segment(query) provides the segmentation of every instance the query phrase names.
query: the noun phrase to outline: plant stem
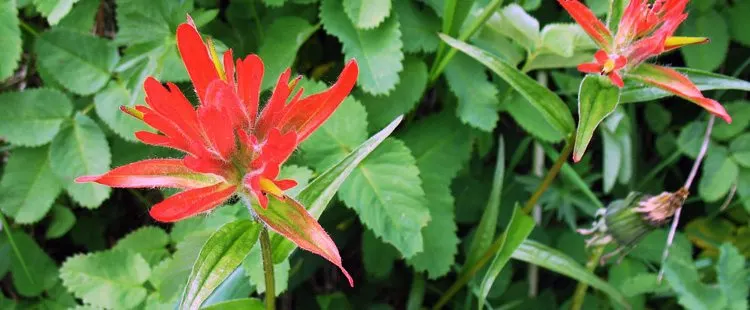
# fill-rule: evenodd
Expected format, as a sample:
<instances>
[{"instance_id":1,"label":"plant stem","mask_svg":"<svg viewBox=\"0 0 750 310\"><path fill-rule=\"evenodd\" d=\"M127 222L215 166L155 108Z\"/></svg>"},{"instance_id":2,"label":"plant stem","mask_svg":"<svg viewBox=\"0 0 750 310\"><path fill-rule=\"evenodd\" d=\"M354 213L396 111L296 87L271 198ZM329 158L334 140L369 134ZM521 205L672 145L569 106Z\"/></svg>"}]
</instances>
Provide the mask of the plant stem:
<instances>
[{"instance_id":1,"label":"plant stem","mask_svg":"<svg viewBox=\"0 0 750 310\"><path fill-rule=\"evenodd\" d=\"M267 227L264 224L260 234L260 240L265 280L265 301L267 310L275 310L275 285L274 270L270 240Z\"/></svg>"},{"instance_id":2,"label":"plant stem","mask_svg":"<svg viewBox=\"0 0 750 310\"><path fill-rule=\"evenodd\" d=\"M580 310L583 304L585 298L585 294L588 288L588 284L583 282L578 282L577 287L576 287L571 305L571 310ZM586 265L587 270L593 273L593 272L598 264L600 259L604 252L605 246L597 246L593 251Z\"/></svg>"},{"instance_id":3,"label":"plant stem","mask_svg":"<svg viewBox=\"0 0 750 310\"><path fill-rule=\"evenodd\" d=\"M542 177L544 168L545 156L542 146L539 142L534 142L533 167L533 172L535 176ZM528 269L527 275L529 286L528 297L534 297L538 295L539 279L539 268L537 265L531 264ZM542 216L542 210L541 205L535 204L531 215L538 226L541 222Z\"/></svg>"},{"instance_id":4,"label":"plant stem","mask_svg":"<svg viewBox=\"0 0 750 310\"><path fill-rule=\"evenodd\" d=\"M487 264L500 248L502 246L506 231L498 236L484 253L473 266L469 267L464 273L459 275L459 277L440 298L432 309L440 309L450 300L452 296L456 294L483 266ZM571 134L564 147L560 155L554 164L547 173L544 179L530 198L526 203L523 209L524 213L528 214L541 196L545 192L560 170L561 167L570 155L572 151L575 140L575 136Z\"/></svg>"}]
</instances>

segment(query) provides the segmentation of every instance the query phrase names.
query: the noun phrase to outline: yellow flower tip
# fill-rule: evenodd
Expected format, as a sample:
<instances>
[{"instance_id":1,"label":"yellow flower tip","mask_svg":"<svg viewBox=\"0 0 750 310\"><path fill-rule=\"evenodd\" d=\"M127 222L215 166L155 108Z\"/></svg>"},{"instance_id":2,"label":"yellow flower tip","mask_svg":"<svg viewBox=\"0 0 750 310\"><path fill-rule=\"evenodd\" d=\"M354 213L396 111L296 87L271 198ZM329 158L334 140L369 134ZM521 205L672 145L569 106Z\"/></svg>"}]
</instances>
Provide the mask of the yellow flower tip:
<instances>
[{"instance_id":1,"label":"yellow flower tip","mask_svg":"<svg viewBox=\"0 0 750 310\"><path fill-rule=\"evenodd\" d=\"M669 50L682 47L687 45L700 44L709 43L710 39L706 37L691 37L677 36L668 37L665 41L664 46L665 50Z\"/></svg>"},{"instance_id":2,"label":"yellow flower tip","mask_svg":"<svg viewBox=\"0 0 750 310\"><path fill-rule=\"evenodd\" d=\"M215 46L212 39L208 37L208 44L211 58L216 68L219 75L222 80L226 81L227 79L225 72L217 52L216 51Z\"/></svg>"},{"instance_id":3,"label":"yellow flower tip","mask_svg":"<svg viewBox=\"0 0 750 310\"><path fill-rule=\"evenodd\" d=\"M288 85L290 91L294 89L297 85L303 76L299 75L298 76L291 80Z\"/></svg>"},{"instance_id":4,"label":"yellow flower tip","mask_svg":"<svg viewBox=\"0 0 750 310\"><path fill-rule=\"evenodd\" d=\"M259 182L261 190L278 198L283 199L285 196L284 191L280 188L271 180L267 178L263 177L261 177Z\"/></svg>"},{"instance_id":5,"label":"yellow flower tip","mask_svg":"<svg viewBox=\"0 0 750 310\"><path fill-rule=\"evenodd\" d=\"M602 74L608 74L613 71L613 70L615 67L615 62L613 59L609 59L603 64L602 69Z\"/></svg>"},{"instance_id":6,"label":"yellow flower tip","mask_svg":"<svg viewBox=\"0 0 750 310\"><path fill-rule=\"evenodd\" d=\"M139 111L132 107L122 105L121 107L120 105L120 110L127 114L132 116L142 121L143 121L144 115L143 113Z\"/></svg>"}]
</instances>

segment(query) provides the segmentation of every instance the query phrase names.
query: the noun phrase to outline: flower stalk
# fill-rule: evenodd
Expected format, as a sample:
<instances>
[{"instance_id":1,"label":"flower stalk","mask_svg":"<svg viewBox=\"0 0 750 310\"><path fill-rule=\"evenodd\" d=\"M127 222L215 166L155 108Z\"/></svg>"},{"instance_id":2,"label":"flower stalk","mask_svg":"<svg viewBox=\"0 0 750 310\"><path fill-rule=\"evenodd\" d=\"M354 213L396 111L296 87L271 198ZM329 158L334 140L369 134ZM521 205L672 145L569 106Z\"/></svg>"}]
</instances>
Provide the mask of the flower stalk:
<instances>
[{"instance_id":1,"label":"flower stalk","mask_svg":"<svg viewBox=\"0 0 750 310\"><path fill-rule=\"evenodd\" d=\"M264 224L260 234L260 241L266 289L265 290L265 302L267 310L275 310L275 287L274 268L272 256L272 251L267 227Z\"/></svg>"}]
</instances>

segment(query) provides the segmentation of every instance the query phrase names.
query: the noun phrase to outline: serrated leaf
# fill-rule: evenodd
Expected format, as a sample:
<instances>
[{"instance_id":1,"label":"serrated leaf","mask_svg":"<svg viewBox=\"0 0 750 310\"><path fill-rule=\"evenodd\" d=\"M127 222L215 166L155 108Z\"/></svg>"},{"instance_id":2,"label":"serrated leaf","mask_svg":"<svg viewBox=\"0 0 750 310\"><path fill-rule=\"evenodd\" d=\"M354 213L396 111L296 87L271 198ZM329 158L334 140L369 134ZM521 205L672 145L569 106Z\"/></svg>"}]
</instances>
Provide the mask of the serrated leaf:
<instances>
[{"instance_id":1,"label":"serrated leaf","mask_svg":"<svg viewBox=\"0 0 750 310\"><path fill-rule=\"evenodd\" d=\"M80 0L32 0L36 8L42 15L46 17L50 25L55 25L64 17L68 14L75 3Z\"/></svg>"},{"instance_id":2,"label":"serrated leaf","mask_svg":"<svg viewBox=\"0 0 750 310\"><path fill-rule=\"evenodd\" d=\"M727 309L739 310L748 308L748 285L747 278L748 272L745 268L745 258L739 253L738 249L733 246L729 243L725 243L720 248L720 253L716 268L719 286L721 290L726 297L728 301Z\"/></svg>"},{"instance_id":3,"label":"serrated leaf","mask_svg":"<svg viewBox=\"0 0 750 310\"><path fill-rule=\"evenodd\" d=\"M128 234L117 242L113 249L116 250L129 250L140 255L148 262L150 266L154 266L169 254L166 248L169 242L169 237L163 229L153 226L144 226Z\"/></svg>"},{"instance_id":4,"label":"serrated leaf","mask_svg":"<svg viewBox=\"0 0 750 310\"><path fill-rule=\"evenodd\" d=\"M420 9L413 0L394 0L394 9L397 11L402 33L403 48L405 52L414 53L421 52L428 53L436 51L440 41L437 34L440 29L440 19L435 15L433 11L426 8Z\"/></svg>"},{"instance_id":5,"label":"serrated leaf","mask_svg":"<svg viewBox=\"0 0 750 310\"><path fill-rule=\"evenodd\" d=\"M138 90L131 92L122 85L115 82L110 82L106 88L96 94L94 98L95 109L98 116L116 133L125 140L133 142L137 141L134 132L151 129L143 122L121 111L120 106L134 107L134 105L144 101L143 97L144 95L143 91ZM136 93L138 98L130 97Z\"/></svg>"},{"instance_id":6,"label":"serrated leaf","mask_svg":"<svg viewBox=\"0 0 750 310\"><path fill-rule=\"evenodd\" d=\"M578 100L578 106L579 118L576 133L575 146L573 152L573 160L577 162L581 159L596 129L603 120L614 111L619 102L620 92L619 88L611 83L606 77L599 75L587 75L581 83Z\"/></svg>"},{"instance_id":7,"label":"serrated leaf","mask_svg":"<svg viewBox=\"0 0 750 310\"><path fill-rule=\"evenodd\" d=\"M463 123L487 132L491 132L494 128L498 120L497 112L499 101L497 97L498 92L494 84L486 79L485 68L475 60L463 54L456 54L448 64L445 69L445 75L449 88L458 97L458 105L456 109L456 113Z\"/></svg>"},{"instance_id":8,"label":"serrated leaf","mask_svg":"<svg viewBox=\"0 0 750 310\"><path fill-rule=\"evenodd\" d=\"M471 135L469 129L461 124L449 113L443 113L439 115L429 117L418 123L412 125L402 138L411 151L418 167L431 219L422 230L423 244L423 251L406 260L418 271L426 271L429 279L434 279L448 273L455 260L459 240L456 234L454 200L450 188L451 182L462 167L468 160L471 153Z\"/></svg>"},{"instance_id":9,"label":"serrated leaf","mask_svg":"<svg viewBox=\"0 0 750 310\"><path fill-rule=\"evenodd\" d=\"M12 234L21 256L26 264L31 268L31 280L22 263L19 259L17 255L11 255L11 264L10 268L12 277L12 282L15 289L21 296L28 297L34 297L38 296L44 291L52 287L57 280L57 267L55 263L31 237L24 233L20 232L14 232Z\"/></svg>"},{"instance_id":10,"label":"serrated leaf","mask_svg":"<svg viewBox=\"0 0 750 310\"><path fill-rule=\"evenodd\" d=\"M709 152L703 165L703 174L701 177L698 188L700 196L705 202L713 202L717 201L726 195L732 186L736 182L739 172L739 168L729 155L725 148L714 148Z\"/></svg>"},{"instance_id":11,"label":"serrated leaf","mask_svg":"<svg viewBox=\"0 0 750 310\"><path fill-rule=\"evenodd\" d=\"M4 111L0 116L0 136L5 140L14 144L26 146L36 146L45 144L52 140L58 132L63 121L70 116L73 107L67 96L61 92L48 88L39 88L16 92L7 92L0 95L0 108Z\"/></svg>"},{"instance_id":12,"label":"serrated leaf","mask_svg":"<svg viewBox=\"0 0 750 310\"><path fill-rule=\"evenodd\" d=\"M669 284L678 296L678 302L684 307L690 309L722 309L726 304L726 300L722 300L721 292L718 287L710 287L700 282L698 272L695 266L688 256L680 255L670 255L664 267L664 276Z\"/></svg>"},{"instance_id":13,"label":"serrated leaf","mask_svg":"<svg viewBox=\"0 0 750 310\"><path fill-rule=\"evenodd\" d=\"M146 299L147 291L143 286L150 274L151 270L148 264L140 255L129 251L113 250L109 251L74 256L67 259L60 269L60 277L67 288L78 298L91 305L105 308L128 309L136 307Z\"/></svg>"},{"instance_id":14,"label":"serrated leaf","mask_svg":"<svg viewBox=\"0 0 750 310\"><path fill-rule=\"evenodd\" d=\"M5 166L2 179L0 183L0 208L3 213L11 217L19 224L29 224L37 222L45 216L52 206L55 199L62 190L62 185L50 168L50 160L47 147L41 147L32 149L18 148L13 151L8 162Z\"/></svg>"},{"instance_id":15,"label":"serrated leaf","mask_svg":"<svg viewBox=\"0 0 750 310\"><path fill-rule=\"evenodd\" d=\"M376 28L371 30L357 30L347 16L340 1L336 0L324 0L320 8L320 15L325 31L336 37L342 42L345 58L349 59L353 58L358 61L360 68L358 84L365 92L375 95L389 93L399 81L398 74L403 69L402 62L404 56L402 50L401 32L399 28L399 22L396 16L391 16Z\"/></svg>"},{"instance_id":16,"label":"serrated leaf","mask_svg":"<svg viewBox=\"0 0 750 310\"><path fill-rule=\"evenodd\" d=\"M211 294L242 262L258 239L261 229L260 224L244 219L232 222L223 226L210 237L203 246L189 276L185 292L180 303L180 308L198 309Z\"/></svg>"},{"instance_id":17,"label":"serrated leaf","mask_svg":"<svg viewBox=\"0 0 750 310\"><path fill-rule=\"evenodd\" d=\"M76 221L76 218L73 212L68 208L61 205L54 205L52 209L52 216L51 222L48 227L44 236L48 239L53 239L61 237L67 233L74 225Z\"/></svg>"},{"instance_id":18,"label":"serrated leaf","mask_svg":"<svg viewBox=\"0 0 750 310\"><path fill-rule=\"evenodd\" d=\"M750 82L732 77L701 70L689 68L672 68L685 75L695 84L698 89L702 91L720 89L732 89L737 90L750 91ZM637 83L628 83L631 81L626 81L626 85L621 92L621 103L628 103L648 101L675 95L674 94L657 88Z\"/></svg>"},{"instance_id":19,"label":"serrated leaf","mask_svg":"<svg viewBox=\"0 0 750 310\"><path fill-rule=\"evenodd\" d=\"M3 1L0 5L0 38L3 38L3 47L0 51L0 81L4 80L11 76L17 67L21 57L22 47L22 41L21 34L15 1Z\"/></svg>"},{"instance_id":20,"label":"serrated leaf","mask_svg":"<svg viewBox=\"0 0 750 310\"><path fill-rule=\"evenodd\" d=\"M299 202L305 206L312 217L318 219L338 189L346 179L370 153L384 141L401 121L403 117L398 117L386 127L366 141L361 144L340 161L323 172L297 195ZM271 238L274 262L278 263L286 259L291 252L295 249L296 245L287 239L275 233ZM324 123L323 127L328 126Z\"/></svg>"},{"instance_id":21,"label":"serrated leaf","mask_svg":"<svg viewBox=\"0 0 750 310\"><path fill-rule=\"evenodd\" d=\"M286 16L275 19L273 23L264 30L264 35L265 39L258 50L258 54L263 60L265 68L262 89L267 89L274 85L278 79L279 75L287 68L292 66L296 57L297 52L302 45L319 27L310 24L305 20L298 17Z\"/></svg>"},{"instance_id":22,"label":"serrated leaf","mask_svg":"<svg viewBox=\"0 0 750 310\"><path fill-rule=\"evenodd\" d=\"M62 129L51 143L50 150L51 169L66 184L66 189L73 199L88 208L96 208L110 195L110 188L103 185L92 183L79 184L71 182L79 176L100 174L109 170L111 159L109 147L103 132L95 122L83 114L77 114L71 123Z\"/></svg>"},{"instance_id":23,"label":"serrated leaf","mask_svg":"<svg viewBox=\"0 0 750 310\"><path fill-rule=\"evenodd\" d=\"M357 93L355 97L361 101L367 111L368 132L374 132L385 126L398 116L409 112L418 104L427 85L428 72L427 71L427 65L421 60L415 57L408 56L404 62L404 69L401 73L400 80L395 89L386 96L375 96L367 94L363 92Z\"/></svg>"},{"instance_id":24,"label":"serrated leaf","mask_svg":"<svg viewBox=\"0 0 750 310\"><path fill-rule=\"evenodd\" d=\"M350 97L345 99L328 120L305 141L300 146L307 162L311 164L317 171L322 171L330 167L345 157L367 137L367 114L362 104Z\"/></svg>"},{"instance_id":25,"label":"serrated leaf","mask_svg":"<svg viewBox=\"0 0 750 310\"><path fill-rule=\"evenodd\" d=\"M450 45L467 54L482 63L508 83L512 87L527 99L539 111L543 118L561 134L566 135L573 132L574 128L574 122L572 116L564 102L555 94L512 66L495 56L473 46L443 35L439 36Z\"/></svg>"},{"instance_id":26,"label":"serrated leaf","mask_svg":"<svg viewBox=\"0 0 750 310\"><path fill-rule=\"evenodd\" d=\"M730 124L723 122L717 122L714 126L711 133L711 137L723 141L728 140L744 131L750 124L750 101L742 100L735 101L723 104L728 114L732 116L732 123Z\"/></svg>"},{"instance_id":27,"label":"serrated leaf","mask_svg":"<svg viewBox=\"0 0 750 310\"><path fill-rule=\"evenodd\" d=\"M341 187L339 197L358 214L361 221L374 232L376 236L393 245L408 259L423 250L423 239L421 230L431 218L419 177L419 170L415 164L415 160L410 151L400 140L388 139L362 162Z\"/></svg>"},{"instance_id":28,"label":"serrated leaf","mask_svg":"<svg viewBox=\"0 0 750 310\"><path fill-rule=\"evenodd\" d=\"M364 29L371 29L376 27L382 23L390 14L391 8L391 0L370 1L366 0L343 0L342 3L344 10L349 18L357 28Z\"/></svg>"},{"instance_id":29,"label":"serrated leaf","mask_svg":"<svg viewBox=\"0 0 750 310\"><path fill-rule=\"evenodd\" d=\"M717 11L711 10L706 12L702 12L690 15L681 28L681 35L690 36L699 36L711 38L710 44L687 46L680 49L680 50L688 66L694 68L710 71L717 69L724 61L729 47L729 37L728 28L724 18Z\"/></svg>"},{"instance_id":30,"label":"serrated leaf","mask_svg":"<svg viewBox=\"0 0 750 310\"><path fill-rule=\"evenodd\" d=\"M258 294L262 294L266 291L265 282L264 269L261 254L260 244L258 243L252 249L246 258L243 260L242 265L245 271L245 275L250 278L250 283L255 286L255 290ZM280 295L287 289L290 270L289 260L285 258L282 262L274 264L274 291L276 296Z\"/></svg>"},{"instance_id":31,"label":"serrated leaf","mask_svg":"<svg viewBox=\"0 0 750 310\"><path fill-rule=\"evenodd\" d=\"M35 50L39 66L44 67L56 81L72 92L82 95L88 95L94 93L106 85L119 58L117 48L106 40L91 35L61 28L60 28L48 31L37 37Z\"/></svg>"},{"instance_id":32,"label":"serrated leaf","mask_svg":"<svg viewBox=\"0 0 750 310\"><path fill-rule=\"evenodd\" d=\"M363 265L367 274L379 279L384 279L388 277L393 269L393 265L396 260L399 257L398 252L394 247L378 239L371 230L365 229L362 235L362 255Z\"/></svg>"},{"instance_id":33,"label":"serrated leaf","mask_svg":"<svg viewBox=\"0 0 750 310\"><path fill-rule=\"evenodd\" d=\"M558 142L564 138L556 129L543 119L540 119L536 108L517 92L512 91L505 98L503 104L504 108L518 124L526 131L542 141L553 142Z\"/></svg>"}]
</instances>

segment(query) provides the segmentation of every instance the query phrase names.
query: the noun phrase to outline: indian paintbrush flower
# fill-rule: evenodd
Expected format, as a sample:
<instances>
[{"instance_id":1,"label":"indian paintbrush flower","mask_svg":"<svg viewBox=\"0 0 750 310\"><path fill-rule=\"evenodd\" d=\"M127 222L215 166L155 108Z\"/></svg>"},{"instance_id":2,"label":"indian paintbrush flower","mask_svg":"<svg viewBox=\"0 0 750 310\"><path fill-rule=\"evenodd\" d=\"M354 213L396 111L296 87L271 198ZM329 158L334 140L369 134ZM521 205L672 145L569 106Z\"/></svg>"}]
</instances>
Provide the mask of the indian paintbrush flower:
<instances>
[{"instance_id":1,"label":"indian paintbrush flower","mask_svg":"<svg viewBox=\"0 0 750 310\"><path fill-rule=\"evenodd\" d=\"M355 84L358 73L357 63L353 60L347 63L335 84L323 92L304 97L302 88L289 98L299 79L289 81L291 74L289 69L282 73L265 107L259 112L259 98L264 71L263 61L256 54L235 60L230 49L220 59L210 40L205 44L191 19L177 28L178 48L200 103L196 110L175 84L169 83L165 86L151 76L144 81L147 105L123 107L123 111L141 120L159 132L141 131L135 133L136 138L146 144L171 148L186 152L182 159L150 159L127 164L100 175L78 177L77 182L95 182L113 187L128 188L170 187L184 190L153 206L149 214L158 221L174 222L211 210L237 194L264 208L275 208L269 201L269 195L280 201L285 201L298 210L302 218L288 219L299 228L293 229L257 216L260 220L301 247L324 257L339 267L353 285L352 279L343 267L336 246L318 223L295 201L283 192L297 185L295 180L278 180L280 168L297 146L326 121L350 92ZM314 243L299 237L300 231L315 233Z\"/></svg>"},{"instance_id":2,"label":"indian paintbrush flower","mask_svg":"<svg viewBox=\"0 0 750 310\"><path fill-rule=\"evenodd\" d=\"M605 75L617 86L621 88L624 86L623 78L629 78L667 91L692 102L731 123L731 118L719 102L704 97L698 88L685 76L672 68L645 63L649 59L662 53L687 45L709 42L708 38L696 37L681 37L673 36L678 27L688 16L684 11L689 0L656 0L652 3L648 0L631 0L625 9L617 27L617 32L613 35L604 23L595 16L592 11L578 0L557 0L601 49L594 54L594 62L580 64L577 69L585 73L593 73Z\"/></svg>"}]
</instances>

